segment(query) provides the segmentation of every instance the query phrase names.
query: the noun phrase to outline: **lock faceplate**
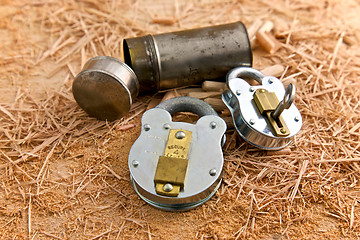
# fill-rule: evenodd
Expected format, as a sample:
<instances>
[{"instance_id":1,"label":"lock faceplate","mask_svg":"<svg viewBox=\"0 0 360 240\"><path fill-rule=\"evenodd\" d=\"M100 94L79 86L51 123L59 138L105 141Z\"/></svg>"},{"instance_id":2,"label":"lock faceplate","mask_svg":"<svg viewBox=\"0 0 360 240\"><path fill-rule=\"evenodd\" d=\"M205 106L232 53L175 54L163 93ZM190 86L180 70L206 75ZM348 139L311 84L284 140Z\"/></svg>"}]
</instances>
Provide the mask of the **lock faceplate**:
<instances>
[{"instance_id":1,"label":"lock faceplate","mask_svg":"<svg viewBox=\"0 0 360 240\"><path fill-rule=\"evenodd\" d=\"M284 137L289 136L290 132L286 124L281 115L277 118L277 119L272 116L275 110L279 104L280 103L274 92L270 92L265 89L257 89L254 94L254 100L255 104L259 111L265 118L268 124L271 128L273 130L273 134L278 137Z\"/></svg>"},{"instance_id":2,"label":"lock faceplate","mask_svg":"<svg viewBox=\"0 0 360 240\"><path fill-rule=\"evenodd\" d=\"M223 162L222 145L223 136L226 130L226 123L220 117L213 115L207 115L202 117L194 124L179 122L173 122L171 115L168 111L160 108L154 108L145 112L142 118L142 130L140 135L130 150L129 159L129 165L131 180L135 190L142 199L155 207L167 210L184 210L193 208L205 202L213 196L220 185L222 177ZM180 144L177 138L172 137L180 131L185 133L184 140L191 132L191 137L189 146ZM175 168L180 169L179 172L175 172ZM178 187L174 194L171 193Z\"/></svg>"},{"instance_id":3,"label":"lock faceplate","mask_svg":"<svg viewBox=\"0 0 360 240\"><path fill-rule=\"evenodd\" d=\"M267 150L275 150L280 149L288 145L301 128L302 124L301 114L294 104L289 104L287 109L283 109L277 120L272 117L277 107L280 103L278 99L284 99L285 93L285 88L280 80L271 76L265 76L260 72L251 68L240 67L234 69L228 73L227 79L227 83L229 90L224 91L222 97L223 101L230 111L232 115L235 127L240 136L246 141L259 148ZM257 80L260 85L252 86L242 78Z\"/></svg>"}]
</instances>

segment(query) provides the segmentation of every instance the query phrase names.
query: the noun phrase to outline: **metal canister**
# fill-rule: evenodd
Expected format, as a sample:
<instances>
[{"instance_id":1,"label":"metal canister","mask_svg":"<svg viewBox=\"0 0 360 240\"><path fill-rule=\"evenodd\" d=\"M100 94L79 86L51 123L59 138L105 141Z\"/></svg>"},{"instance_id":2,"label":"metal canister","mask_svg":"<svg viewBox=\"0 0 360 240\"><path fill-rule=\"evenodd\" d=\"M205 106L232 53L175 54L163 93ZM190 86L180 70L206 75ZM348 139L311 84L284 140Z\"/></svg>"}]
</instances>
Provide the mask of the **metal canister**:
<instances>
[{"instance_id":1,"label":"metal canister","mask_svg":"<svg viewBox=\"0 0 360 240\"><path fill-rule=\"evenodd\" d=\"M128 112L135 97L140 93L149 92L198 84L202 81L221 78L225 81L225 77L228 71L236 67L243 66L252 67L252 53L249 40L245 26L240 22L195 29L176 32L125 39L123 46L125 64L116 58L103 56L90 59L75 79L73 83L73 91L74 97L81 108L85 110L89 115L104 120L115 120L120 118Z\"/></svg>"},{"instance_id":2,"label":"metal canister","mask_svg":"<svg viewBox=\"0 0 360 240\"><path fill-rule=\"evenodd\" d=\"M236 67L243 66L252 67L252 53L248 36L245 26L240 22L233 23L168 33L125 39L123 46L125 63L129 65L134 71L139 81L140 92L144 92L161 90L197 84L206 79L209 80L221 78L226 76L227 72Z\"/></svg>"},{"instance_id":3,"label":"metal canister","mask_svg":"<svg viewBox=\"0 0 360 240\"><path fill-rule=\"evenodd\" d=\"M74 97L80 107L91 116L103 120L115 120L127 114L135 97L138 95L139 85L136 75L131 68L121 61L115 58L106 56L99 56L91 59L87 62L80 73L76 77L73 83L72 89Z\"/></svg>"}]
</instances>

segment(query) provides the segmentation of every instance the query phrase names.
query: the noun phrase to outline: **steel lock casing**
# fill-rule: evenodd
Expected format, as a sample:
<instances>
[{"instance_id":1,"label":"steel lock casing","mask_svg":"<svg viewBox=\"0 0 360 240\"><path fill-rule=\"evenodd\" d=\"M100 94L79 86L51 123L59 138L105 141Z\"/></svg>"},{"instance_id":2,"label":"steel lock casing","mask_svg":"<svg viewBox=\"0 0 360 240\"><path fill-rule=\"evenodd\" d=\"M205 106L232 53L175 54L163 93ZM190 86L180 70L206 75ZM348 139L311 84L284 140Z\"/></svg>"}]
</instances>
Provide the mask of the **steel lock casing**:
<instances>
[{"instance_id":1,"label":"steel lock casing","mask_svg":"<svg viewBox=\"0 0 360 240\"><path fill-rule=\"evenodd\" d=\"M277 78L270 76L265 76L260 72L251 68L244 68L240 67L234 69L227 74L227 83L229 90L224 91L222 97L223 101L232 114L234 125L237 131L242 138L251 144L261 149L268 150L277 150L285 147L291 142L296 134L300 131L302 124L301 114L294 104L291 104L288 109L284 109L281 114L282 121L285 123L287 128L284 132L289 131L282 136L278 136L269 122L259 108L256 96L259 91L273 94L278 99L283 99L286 92L283 83ZM252 86L244 79L252 79L258 81L259 85Z\"/></svg>"},{"instance_id":2,"label":"steel lock casing","mask_svg":"<svg viewBox=\"0 0 360 240\"><path fill-rule=\"evenodd\" d=\"M223 138L226 128L226 123L219 117L215 115L209 115L203 116L194 124L179 122L173 122L171 113L164 109L157 107L145 112L142 118L142 129L140 135L131 148L128 161L131 180L135 190L141 198L153 206L167 210L185 210L193 208L205 202L213 196L220 185L222 180L223 158L222 150ZM191 132L191 141L189 146L187 158L188 162L184 185L177 196L167 196L163 194L159 194L156 189L156 185L154 180L157 174L161 158L166 151L165 147L174 148L174 146L168 146L169 134L172 131L179 132L177 131Z\"/></svg>"}]
</instances>

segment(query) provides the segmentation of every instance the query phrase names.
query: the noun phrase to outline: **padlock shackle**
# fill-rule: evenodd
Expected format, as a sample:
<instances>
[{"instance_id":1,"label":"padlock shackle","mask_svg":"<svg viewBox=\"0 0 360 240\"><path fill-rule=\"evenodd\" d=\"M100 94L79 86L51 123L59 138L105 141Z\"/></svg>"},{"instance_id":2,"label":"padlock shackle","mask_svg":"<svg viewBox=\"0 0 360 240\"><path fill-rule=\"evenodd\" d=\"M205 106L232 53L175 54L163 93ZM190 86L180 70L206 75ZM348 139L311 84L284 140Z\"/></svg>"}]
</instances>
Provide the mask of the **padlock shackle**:
<instances>
[{"instance_id":1,"label":"padlock shackle","mask_svg":"<svg viewBox=\"0 0 360 240\"><path fill-rule=\"evenodd\" d=\"M236 78L242 78L246 80L250 80L252 79L257 81L258 83L262 85L262 80L265 76L259 71L255 69L248 67L237 67L228 72L228 73L226 78L228 83L228 80Z\"/></svg>"},{"instance_id":2,"label":"padlock shackle","mask_svg":"<svg viewBox=\"0 0 360 240\"><path fill-rule=\"evenodd\" d=\"M163 102L156 106L156 108L160 108L165 110L167 111L172 115L178 112L190 112L196 114L200 117L202 117L208 115L214 115L218 116L218 115L214 109L207 103L199 99L191 97L185 96L181 96L183 97L177 97L169 99Z\"/></svg>"}]
</instances>

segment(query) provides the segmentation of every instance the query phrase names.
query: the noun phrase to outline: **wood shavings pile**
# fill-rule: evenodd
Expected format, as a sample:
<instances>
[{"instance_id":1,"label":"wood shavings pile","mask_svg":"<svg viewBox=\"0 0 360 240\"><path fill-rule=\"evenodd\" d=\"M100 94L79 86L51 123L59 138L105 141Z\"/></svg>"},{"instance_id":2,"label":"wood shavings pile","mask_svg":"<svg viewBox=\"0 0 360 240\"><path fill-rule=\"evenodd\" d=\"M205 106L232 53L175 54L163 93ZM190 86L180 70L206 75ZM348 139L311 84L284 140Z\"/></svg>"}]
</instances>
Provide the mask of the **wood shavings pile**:
<instances>
[{"instance_id":1,"label":"wood shavings pile","mask_svg":"<svg viewBox=\"0 0 360 240\"><path fill-rule=\"evenodd\" d=\"M360 86L359 17L360 5L356 0L315 2L309 0L295 1L145 1L96 1L92 0L72 1L3 1L0 7L0 72L0 239L260 239L342 239L360 239L360 165ZM125 118L111 123L89 118L77 105L71 94L71 84L74 77L89 58L100 55L121 57L121 43L123 38L232 22L241 20L248 27L258 22L272 21L271 39L279 44L275 51L271 46L267 51L254 39L254 68L261 69L276 65L284 66L284 71L280 77L285 83L294 82L297 87L296 106L301 112L304 124L294 142L286 149L274 152L261 151L242 141L232 129L227 132L228 140L225 146L224 181L216 195L202 206L187 212L165 212L152 208L138 197L131 186L127 164L127 157L132 144L140 133L140 118L151 100L151 95L138 98L131 111ZM269 34L256 34L256 38L269 38Z\"/></svg>"}]
</instances>

